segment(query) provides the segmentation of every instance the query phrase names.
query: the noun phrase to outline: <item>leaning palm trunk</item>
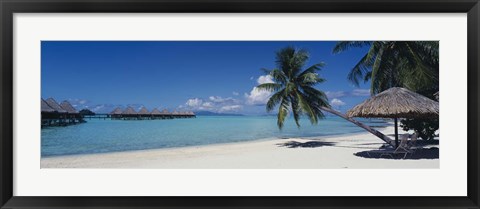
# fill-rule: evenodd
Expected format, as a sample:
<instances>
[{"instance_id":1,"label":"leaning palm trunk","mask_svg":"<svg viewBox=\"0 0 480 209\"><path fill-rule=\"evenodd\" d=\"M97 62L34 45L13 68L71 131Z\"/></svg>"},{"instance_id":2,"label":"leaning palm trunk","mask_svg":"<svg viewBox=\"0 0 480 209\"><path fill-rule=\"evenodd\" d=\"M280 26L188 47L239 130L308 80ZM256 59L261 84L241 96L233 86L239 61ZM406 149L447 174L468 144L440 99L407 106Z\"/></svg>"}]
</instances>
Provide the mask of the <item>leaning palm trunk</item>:
<instances>
[{"instance_id":1,"label":"leaning palm trunk","mask_svg":"<svg viewBox=\"0 0 480 209\"><path fill-rule=\"evenodd\" d=\"M393 146L395 146L394 140L390 139L389 137L378 131L352 118L350 118L343 114L339 112L329 108L325 107L320 107L322 110L333 114L338 116L366 130L379 138L389 144Z\"/></svg>"}]
</instances>

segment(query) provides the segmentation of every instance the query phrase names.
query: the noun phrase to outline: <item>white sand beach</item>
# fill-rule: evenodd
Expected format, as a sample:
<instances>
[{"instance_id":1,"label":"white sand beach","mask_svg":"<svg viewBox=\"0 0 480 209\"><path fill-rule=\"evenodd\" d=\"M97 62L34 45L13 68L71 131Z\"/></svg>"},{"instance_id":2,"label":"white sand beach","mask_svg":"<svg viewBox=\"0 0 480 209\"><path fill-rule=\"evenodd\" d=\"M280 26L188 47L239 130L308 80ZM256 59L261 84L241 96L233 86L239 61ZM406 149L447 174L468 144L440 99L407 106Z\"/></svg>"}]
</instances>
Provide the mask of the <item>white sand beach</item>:
<instances>
[{"instance_id":1,"label":"white sand beach","mask_svg":"<svg viewBox=\"0 0 480 209\"><path fill-rule=\"evenodd\" d=\"M399 169L412 168L439 168L439 158L425 159L396 159L370 158L353 155L359 152L378 149L383 144L381 140L366 131L357 134L323 137L297 138L261 140L255 141L201 146L178 148L160 149L84 155L77 155L54 157L45 157L41 159L41 168L120 168L173 169L190 169L194 168L209 169L330 169L356 168L361 169L395 168ZM379 129L382 133L393 134L395 129L391 126Z\"/></svg>"}]
</instances>

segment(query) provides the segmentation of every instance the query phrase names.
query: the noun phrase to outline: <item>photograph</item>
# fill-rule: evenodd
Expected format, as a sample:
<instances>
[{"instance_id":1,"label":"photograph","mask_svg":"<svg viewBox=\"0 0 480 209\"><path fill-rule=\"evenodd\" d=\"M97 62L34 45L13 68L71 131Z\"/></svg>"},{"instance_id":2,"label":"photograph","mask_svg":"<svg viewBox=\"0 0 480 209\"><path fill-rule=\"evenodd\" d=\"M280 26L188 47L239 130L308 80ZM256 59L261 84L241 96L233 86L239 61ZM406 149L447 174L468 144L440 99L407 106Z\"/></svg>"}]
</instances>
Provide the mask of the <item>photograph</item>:
<instances>
[{"instance_id":1,"label":"photograph","mask_svg":"<svg viewBox=\"0 0 480 209\"><path fill-rule=\"evenodd\" d=\"M440 169L439 90L439 40L404 41L400 40L353 40L215 41L198 40L186 41L128 41L110 40L86 41L42 40L41 45L41 96L40 101L41 125L40 169L80 168L101 169Z\"/></svg>"}]
</instances>

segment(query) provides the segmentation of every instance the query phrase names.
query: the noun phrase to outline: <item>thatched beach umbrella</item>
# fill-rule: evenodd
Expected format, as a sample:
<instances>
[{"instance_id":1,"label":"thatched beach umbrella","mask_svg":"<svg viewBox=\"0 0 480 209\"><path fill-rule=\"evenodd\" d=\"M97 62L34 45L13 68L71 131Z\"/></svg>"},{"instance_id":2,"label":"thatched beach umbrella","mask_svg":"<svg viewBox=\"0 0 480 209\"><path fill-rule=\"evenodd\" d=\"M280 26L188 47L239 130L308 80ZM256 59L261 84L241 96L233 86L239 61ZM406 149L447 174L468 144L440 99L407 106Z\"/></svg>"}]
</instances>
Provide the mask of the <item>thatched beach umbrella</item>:
<instances>
[{"instance_id":1,"label":"thatched beach umbrella","mask_svg":"<svg viewBox=\"0 0 480 209\"><path fill-rule=\"evenodd\" d=\"M62 108L53 98L49 98L46 100L45 101L48 105L49 106L57 112L60 113L67 113L67 111Z\"/></svg>"},{"instance_id":2,"label":"thatched beach umbrella","mask_svg":"<svg viewBox=\"0 0 480 209\"><path fill-rule=\"evenodd\" d=\"M41 112L51 113L55 112L55 109L54 109L48 105L44 99L41 99Z\"/></svg>"},{"instance_id":3,"label":"thatched beach umbrella","mask_svg":"<svg viewBox=\"0 0 480 209\"><path fill-rule=\"evenodd\" d=\"M424 96L406 89L398 87L393 87L373 96L362 103L349 110L346 115L350 117L379 118L394 118L395 126L395 142L398 147L398 118L434 118L439 116L439 103Z\"/></svg>"},{"instance_id":4,"label":"thatched beach umbrella","mask_svg":"<svg viewBox=\"0 0 480 209\"><path fill-rule=\"evenodd\" d=\"M72 114L77 114L79 113L69 102L65 100L66 101L64 101L60 104L61 108L67 111L67 113Z\"/></svg>"}]
</instances>

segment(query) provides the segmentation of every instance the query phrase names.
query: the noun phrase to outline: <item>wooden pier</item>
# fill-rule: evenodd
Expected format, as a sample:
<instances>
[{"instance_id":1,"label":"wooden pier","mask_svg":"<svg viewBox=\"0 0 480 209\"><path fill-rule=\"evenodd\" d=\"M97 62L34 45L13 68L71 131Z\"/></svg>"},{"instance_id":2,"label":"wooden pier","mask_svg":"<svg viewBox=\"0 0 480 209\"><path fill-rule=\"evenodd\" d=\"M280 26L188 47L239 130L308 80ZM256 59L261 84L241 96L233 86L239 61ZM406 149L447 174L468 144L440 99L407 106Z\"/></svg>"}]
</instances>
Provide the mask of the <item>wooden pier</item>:
<instances>
[{"instance_id":1,"label":"wooden pier","mask_svg":"<svg viewBox=\"0 0 480 209\"><path fill-rule=\"evenodd\" d=\"M124 114L126 115L120 114L104 114L86 115L85 114L84 119L102 119L107 120L105 119L118 120L162 120L173 119L190 118L194 118L197 116L193 114L182 113L184 114L179 113L179 114L172 115L174 114L162 114L158 115L150 114Z\"/></svg>"},{"instance_id":2,"label":"wooden pier","mask_svg":"<svg viewBox=\"0 0 480 209\"><path fill-rule=\"evenodd\" d=\"M167 119L190 118L194 118L197 116L192 112L176 112L178 111L170 112L165 109L162 111L160 111L156 108L150 112L143 106L137 113L132 107L128 107L128 108L122 111L119 107L114 110L109 114L107 114L103 117L111 118L113 120L163 120Z\"/></svg>"},{"instance_id":3,"label":"wooden pier","mask_svg":"<svg viewBox=\"0 0 480 209\"><path fill-rule=\"evenodd\" d=\"M86 122L85 119L121 120L162 120L171 119L192 118L196 118L196 115L192 112L176 112L178 111L170 112L165 109L162 112L155 108L150 113L144 106L137 112L131 107L129 107L124 110L117 108L110 113L104 114L94 114L90 111L93 115L81 115L67 100L59 104L52 98L45 100L41 99L41 127L56 126L64 126L77 124Z\"/></svg>"}]
</instances>

